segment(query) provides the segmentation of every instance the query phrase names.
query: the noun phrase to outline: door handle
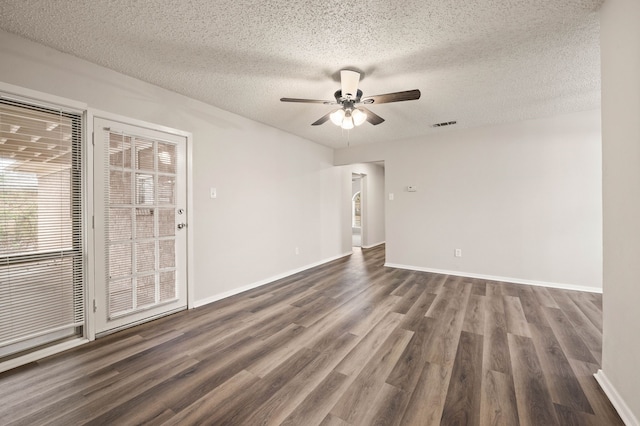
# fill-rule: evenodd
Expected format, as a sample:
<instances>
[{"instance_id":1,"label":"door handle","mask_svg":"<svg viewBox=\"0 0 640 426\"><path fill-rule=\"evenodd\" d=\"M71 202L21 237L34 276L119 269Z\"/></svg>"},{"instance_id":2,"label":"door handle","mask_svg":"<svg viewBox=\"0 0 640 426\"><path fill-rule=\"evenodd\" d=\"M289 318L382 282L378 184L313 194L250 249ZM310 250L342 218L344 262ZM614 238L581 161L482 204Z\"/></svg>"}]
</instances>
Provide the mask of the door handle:
<instances>
[{"instance_id":1,"label":"door handle","mask_svg":"<svg viewBox=\"0 0 640 426\"><path fill-rule=\"evenodd\" d=\"M185 223L179 223L178 225L177 223L177 227L180 231L180 229L186 228L187 224Z\"/></svg>"}]
</instances>

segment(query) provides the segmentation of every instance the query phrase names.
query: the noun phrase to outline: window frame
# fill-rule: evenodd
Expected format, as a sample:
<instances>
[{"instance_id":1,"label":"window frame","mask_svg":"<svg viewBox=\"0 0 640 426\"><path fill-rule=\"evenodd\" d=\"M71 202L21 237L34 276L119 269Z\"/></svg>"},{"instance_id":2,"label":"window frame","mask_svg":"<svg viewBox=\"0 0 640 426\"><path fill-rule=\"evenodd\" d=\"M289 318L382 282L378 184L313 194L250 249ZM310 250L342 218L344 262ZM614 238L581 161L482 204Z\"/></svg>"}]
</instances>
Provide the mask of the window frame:
<instances>
[{"instance_id":1,"label":"window frame","mask_svg":"<svg viewBox=\"0 0 640 426\"><path fill-rule=\"evenodd\" d=\"M82 328L82 334L76 337L29 351L0 361L0 372L5 371L85 343L96 338L92 330L93 316L93 311L89 302L93 299L94 280L92 259L94 258L93 237L93 197L91 189L93 185L93 163L92 122L88 106L86 103L18 86L0 81L0 96L13 101L44 108L62 111L79 116L81 157L73 160L73 164L80 168L80 187L79 220L74 222L72 226L77 227L80 233L81 247L80 251L74 249L66 250L51 250L6 256L11 258L12 263L21 263L27 261L44 261L56 259L61 259L60 255L75 257L81 255L83 283L84 324Z\"/></svg>"}]
</instances>

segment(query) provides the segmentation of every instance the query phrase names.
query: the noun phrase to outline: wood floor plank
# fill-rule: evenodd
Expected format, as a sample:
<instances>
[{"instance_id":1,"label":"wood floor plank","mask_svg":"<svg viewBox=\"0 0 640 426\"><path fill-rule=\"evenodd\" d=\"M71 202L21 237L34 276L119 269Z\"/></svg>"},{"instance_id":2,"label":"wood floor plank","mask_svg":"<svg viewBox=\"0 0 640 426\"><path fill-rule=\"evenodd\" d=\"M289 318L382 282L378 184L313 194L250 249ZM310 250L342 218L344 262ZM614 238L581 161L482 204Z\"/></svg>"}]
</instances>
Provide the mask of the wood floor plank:
<instances>
[{"instance_id":1,"label":"wood floor plank","mask_svg":"<svg viewBox=\"0 0 640 426\"><path fill-rule=\"evenodd\" d=\"M487 294L487 282L484 280L472 278L471 277L470 281L472 285L472 292L471 294L479 296L486 296Z\"/></svg>"},{"instance_id":2,"label":"wood floor plank","mask_svg":"<svg viewBox=\"0 0 640 426\"><path fill-rule=\"evenodd\" d=\"M426 363L421 371L416 388L412 394L404 415L401 422L402 425L436 426L441 424L441 418L445 403L446 393L451 375L451 369L436 364Z\"/></svg>"},{"instance_id":3,"label":"wood floor plank","mask_svg":"<svg viewBox=\"0 0 640 426\"><path fill-rule=\"evenodd\" d=\"M16 377L6 376L3 381L4 386L0 386L0 398L8 405L22 398L20 390L28 390L36 394L47 389L58 381L61 374L71 378L81 377L100 365L104 363L104 356L112 362L127 358L133 354L143 350L151 344L139 336L129 336L122 341L114 342L113 347L108 347L103 351L99 352L79 351L76 358L80 368L74 369L66 363L52 364L50 368L41 368L39 364L34 364L32 369L19 372ZM50 359L44 359L40 364L52 363Z\"/></svg>"},{"instance_id":4,"label":"wood floor plank","mask_svg":"<svg viewBox=\"0 0 640 426\"><path fill-rule=\"evenodd\" d=\"M415 304L424 291L424 289L421 285L415 284L403 294L401 299L394 305L393 310L394 311L402 314L406 314L411 307ZM399 295L397 292L395 295Z\"/></svg>"},{"instance_id":5,"label":"wood floor plank","mask_svg":"<svg viewBox=\"0 0 640 426\"><path fill-rule=\"evenodd\" d=\"M463 331L460 336L456 357L449 384L441 421L444 424L462 424L471 426L480 424L480 412L482 369L482 336Z\"/></svg>"},{"instance_id":6,"label":"wood floor plank","mask_svg":"<svg viewBox=\"0 0 640 426\"><path fill-rule=\"evenodd\" d=\"M399 425L408 401L408 396L406 392L391 385L384 383L381 390L376 398L371 405L371 409L365 412L364 415L358 417L352 424L358 426L384 426Z\"/></svg>"},{"instance_id":7,"label":"wood floor plank","mask_svg":"<svg viewBox=\"0 0 640 426\"><path fill-rule=\"evenodd\" d=\"M398 360L412 336L413 332L401 329L396 329L381 346L336 404L330 412L336 416L348 422L352 423L365 413L375 399L387 377Z\"/></svg>"},{"instance_id":8,"label":"wood floor plank","mask_svg":"<svg viewBox=\"0 0 640 426\"><path fill-rule=\"evenodd\" d=\"M316 300L313 302L308 304L303 307L303 312L295 321L296 324L301 325L305 327L309 327L327 315L338 306L339 302L332 298L321 296L316 296Z\"/></svg>"},{"instance_id":9,"label":"wood floor plank","mask_svg":"<svg viewBox=\"0 0 640 426\"><path fill-rule=\"evenodd\" d=\"M544 310L550 325L563 350L567 357L595 364L597 361L584 342L578 335L567 317L562 310L558 309L545 307Z\"/></svg>"},{"instance_id":10,"label":"wood floor plank","mask_svg":"<svg viewBox=\"0 0 640 426\"><path fill-rule=\"evenodd\" d=\"M531 325L530 329L532 333L532 337L537 350L537 354L545 376L553 402L585 413L594 414L591 406L578 381L551 328L537 325Z\"/></svg>"},{"instance_id":11,"label":"wood floor plank","mask_svg":"<svg viewBox=\"0 0 640 426\"><path fill-rule=\"evenodd\" d=\"M407 311L401 324L402 328L413 331L417 329L420 325L424 316L437 296L435 293L429 293L425 291L421 293L419 297L410 309Z\"/></svg>"},{"instance_id":12,"label":"wood floor plank","mask_svg":"<svg viewBox=\"0 0 640 426\"><path fill-rule=\"evenodd\" d=\"M554 404L557 416L560 424L564 426L601 426L597 421L595 415L586 413L572 409L568 407L558 404Z\"/></svg>"},{"instance_id":13,"label":"wood floor plank","mask_svg":"<svg viewBox=\"0 0 640 426\"><path fill-rule=\"evenodd\" d=\"M351 426L351 424L345 421L334 415L330 414L328 414L325 418L320 424L320 426Z\"/></svg>"},{"instance_id":14,"label":"wood floor plank","mask_svg":"<svg viewBox=\"0 0 640 426\"><path fill-rule=\"evenodd\" d=\"M430 307L425 314L425 316L433 318L438 318L443 316L445 312L449 309L449 305L450 305L455 296L455 291L457 284L461 279L459 278L457 282L448 283L448 276L441 285L441 289L436 293L437 295ZM447 285L446 286L443 284L447 283Z\"/></svg>"},{"instance_id":15,"label":"wood floor plank","mask_svg":"<svg viewBox=\"0 0 640 426\"><path fill-rule=\"evenodd\" d=\"M538 301L540 306L545 307L559 308L558 304L553 297L549 292L547 288L539 286L531 286L532 291Z\"/></svg>"},{"instance_id":16,"label":"wood floor plank","mask_svg":"<svg viewBox=\"0 0 640 426\"><path fill-rule=\"evenodd\" d=\"M396 313L389 313L382 318L377 327L370 331L344 358L336 367L334 370L347 376L356 376L369 361L376 351L388 338L397 327L401 320L402 316Z\"/></svg>"},{"instance_id":17,"label":"wood floor plank","mask_svg":"<svg viewBox=\"0 0 640 426\"><path fill-rule=\"evenodd\" d=\"M259 425L278 425L303 401L310 391L320 384L340 361L353 347L357 341L357 337L348 333L339 338L302 369L295 377L282 387L274 391L270 398L255 410L251 414L246 420L246 424Z\"/></svg>"},{"instance_id":18,"label":"wood floor plank","mask_svg":"<svg viewBox=\"0 0 640 426\"><path fill-rule=\"evenodd\" d=\"M513 379L510 375L490 370L484 370L484 374L482 384L481 397L480 420L480 425L510 426L514 426L519 424L516 395L514 388Z\"/></svg>"},{"instance_id":19,"label":"wood floor plank","mask_svg":"<svg viewBox=\"0 0 640 426\"><path fill-rule=\"evenodd\" d=\"M184 311L114 333L73 349L0 374L0 425L162 424L297 425L428 425L471 424L494 425L623 425L619 417L592 375L599 367L602 344L602 295L592 294L385 267L385 245L354 251L352 255L291 275L274 282L195 309Z\"/></svg>"},{"instance_id":20,"label":"wood floor plank","mask_svg":"<svg viewBox=\"0 0 640 426\"><path fill-rule=\"evenodd\" d=\"M415 286L416 283L414 275L410 273L401 278L401 283L390 293L393 295L402 297Z\"/></svg>"},{"instance_id":21,"label":"wood floor plank","mask_svg":"<svg viewBox=\"0 0 640 426\"><path fill-rule=\"evenodd\" d=\"M291 324L279 332L274 334L264 342L269 344L273 348L267 353L263 353L259 356L254 357L255 359L247 363L244 367L259 377L263 377L279 366L283 359L287 359L300 349L295 343L304 339L306 328L295 324ZM285 343L287 344L281 344L276 342Z\"/></svg>"},{"instance_id":22,"label":"wood floor plank","mask_svg":"<svg viewBox=\"0 0 640 426\"><path fill-rule=\"evenodd\" d=\"M425 291L428 293L439 294L444 287L444 283L448 280L448 275L434 274L427 280L425 287Z\"/></svg>"},{"instance_id":23,"label":"wood floor plank","mask_svg":"<svg viewBox=\"0 0 640 426\"><path fill-rule=\"evenodd\" d=\"M346 386L348 377L333 370L317 387L313 389L288 417L283 420L282 425L285 426L310 425L320 424L335 404Z\"/></svg>"},{"instance_id":24,"label":"wood floor plank","mask_svg":"<svg viewBox=\"0 0 640 426\"><path fill-rule=\"evenodd\" d=\"M597 329L602 329L603 325L602 320L602 311L593 303L590 295L575 291L577 292L570 292L568 295L571 300L576 304L576 306L588 319Z\"/></svg>"},{"instance_id":25,"label":"wood floor plank","mask_svg":"<svg viewBox=\"0 0 640 426\"><path fill-rule=\"evenodd\" d=\"M507 332L513 334L526 337L530 337L531 335L526 317L519 297L505 295L503 298L507 328Z\"/></svg>"},{"instance_id":26,"label":"wood floor plank","mask_svg":"<svg viewBox=\"0 0 640 426\"><path fill-rule=\"evenodd\" d=\"M291 357L283 361L281 365L266 376L255 383L252 387L251 391L240 395L232 401L226 406L224 411L218 411L209 416L207 420L210 424L243 424L249 416L271 397L274 389L278 389L291 380L307 365L317 357L318 353L303 347Z\"/></svg>"},{"instance_id":27,"label":"wood floor plank","mask_svg":"<svg viewBox=\"0 0 640 426\"><path fill-rule=\"evenodd\" d=\"M413 336L391 372L387 378L386 382L404 391L409 394L414 391L419 376L415 373L421 369L429 347L431 337L435 331L437 325L435 320L431 318L422 317L421 325L415 330Z\"/></svg>"},{"instance_id":28,"label":"wood floor plank","mask_svg":"<svg viewBox=\"0 0 640 426\"><path fill-rule=\"evenodd\" d=\"M59 424L83 424L102 416L112 410L118 410L121 405L129 404L150 389L178 375L193 371L198 362L188 357L184 357L165 364L151 367L135 380L134 377L124 378L120 381L114 382L109 387L87 395L76 394L53 405L46 406L32 415L21 418L16 424L32 425L53 422ZM124 408L121 412L127 412Z\"/></svg>"},{"instance_id":29,"label":"wood floor plank","mask_svg":"<svg viewBox=\"0 0 640 426\"><path fill-rule=\"evenodd\" d=\"M529 338L509 333L508 338L511 354L514 383L520 425L524 426L549 425L559 425L549 390L542 368L538 359L533 341Z\"/></svg>"},{"instance_id":30,"label":"wood floor plank","mask_svg":"<svg viewBox=\"0 0 640 426\"><path fill-rule=\"evenodd\" d=\"M484 333L485 339L483 347L483 368L486 370L491 370L511 375L512 373L511 362L507 336L506 316L504 312L504 306L501 293L496 293L493 288L488 286L488 294L485 306L486 307L485 318L485 329Z\"/></svg>"},{"instance_id":31,"label":"wood floor plank","mask_svg":"<svg viewBox=\"0 0 640 426\"><path fill-rule=\"evenodd\" d=\"M521 285L519 291L519 297L524 315L528 324L535 324L543 326L549 326L545 315L535 295L531 286L527 286Z\"/></svg>"},{"instance_id":32,"label":"wood floor plank","mask_svg":"<svg viewBox=\"0 0 640 426\"><path fill-rule=\"evenodd\" d=\"M221 406L225 406L236 397L237 393L243 393L249 391L260 378L245 370L241 371L219 386L202 397L170 419L163 423L168 426L174 426L186 424L202 424L207 422L212 412L215 412Z\"/></svg>"},{"instance_id":33,"label":"wood floor plank","mask_svg":"<svg viewBox=\"0 0 640 426\"><path fill-rule=\"evenodd\" d=\"M437 325L434 333L430 336L428 349L424 359L428 362L435 363L451 368L455 360L455 356L464 319L465 310L456 311L450 308L442 317L437 319Z\"/></svg>"},{"instance_id":34,"label":"wood floor plank","mask_svg":"<svg viewBox=\"0 0 640 426\"><path fill-rule=\"evenodd\" d=\"M486 300L485 296L473 294L473 286L472 288L472 293L469 299L466 310L462 329L467 332L482 335L484 334L485 322L485 315L486 309L484 305Z\"/></svg>"}]
</instances>

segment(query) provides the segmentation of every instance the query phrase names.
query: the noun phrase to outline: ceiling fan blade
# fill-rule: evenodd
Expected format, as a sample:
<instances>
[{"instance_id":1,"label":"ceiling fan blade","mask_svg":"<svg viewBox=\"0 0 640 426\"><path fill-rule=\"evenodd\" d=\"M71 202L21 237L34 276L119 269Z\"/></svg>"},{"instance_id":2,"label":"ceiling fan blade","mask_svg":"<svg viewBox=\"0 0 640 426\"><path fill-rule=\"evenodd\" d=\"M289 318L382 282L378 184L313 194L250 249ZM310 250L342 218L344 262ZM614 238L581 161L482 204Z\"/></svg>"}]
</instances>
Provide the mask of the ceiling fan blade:
<instances>
[{"instance_id":1,"label":"ceiling fan blade","mask_svg":"<svg viewBox=\"0 0 640 426\"><path fill-rule=\"evenodd\" d=\"M340 70L341 82L341 92L343 97L349 96L353 99L355 99L357 95L358 90L358 86L360 78L360 73L354 71L348 70Z\"/></svg>"},{"instance_id":2,"label":"ceiling fan blade","mask_svg":"<svg viewBox=\"0 0 640 426\"><path fill-rule=\"evenodd\" d=\"M330 114L334 111L331 111L320 118L310 125L314 126L319 125L320 125L326 122L330 119Z\"/></svg>"},{"instance_id":3,"label":"ceiling fan blade","mask_svg":"<svg viewBox=\"0 0 640 426\"><path fill-rule=\"evenodd\" d=\"M368 109L363 107L362 107L357 108L365 112L367 116L366 120L373 125L377 125L380 124L386 120L374 113Z\"/></svg>"},{"instance_id":4,"label":"ceiling fan blade","mask_svg":"<svg viewBox=\"0 0 640 426\"><path fill-rule=\"evenodd\" d=\"M368 96L361 100L362 103L367 104L376 104L396 102L403 101L416 100L420 98L421 92L417 89L412 90L385 94L380 95Z\"/></svg>"},{"instance_id":5,"label":"ceiling fan blade","mask_svg":"<svg viewBox=\"0 0 640 426\"><path fill-rule=\"evenodd\" d=\"M326 104L331 105L336 103L335 101L321 100L308 99L292 98L281 98L280 101L284 102L305 103L313 103Z\"/></svg>"}]
</instances>

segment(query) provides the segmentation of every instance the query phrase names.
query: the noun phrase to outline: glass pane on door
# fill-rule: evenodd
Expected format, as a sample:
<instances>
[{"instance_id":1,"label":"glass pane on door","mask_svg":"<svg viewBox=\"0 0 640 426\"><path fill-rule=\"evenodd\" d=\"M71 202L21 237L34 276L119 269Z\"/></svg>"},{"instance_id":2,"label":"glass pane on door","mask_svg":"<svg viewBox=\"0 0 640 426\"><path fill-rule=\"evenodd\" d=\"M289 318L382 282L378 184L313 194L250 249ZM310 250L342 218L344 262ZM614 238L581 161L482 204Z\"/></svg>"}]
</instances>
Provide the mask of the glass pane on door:
<instances>
[{"instance_id":1,"label":"glass pane on door","mask_svg":"<svg viewBox=\"0 0 640 426\"><path fill-rule=\"evenodd\" d=\"M108 183L106 241L109 265L107 269L108 319L117 318L173 301L178 298L178 288L176 284L176 236L175 232L177 151L175 144L110 131L108 147L109 164Z\"/></svg>"}]
</instances>

